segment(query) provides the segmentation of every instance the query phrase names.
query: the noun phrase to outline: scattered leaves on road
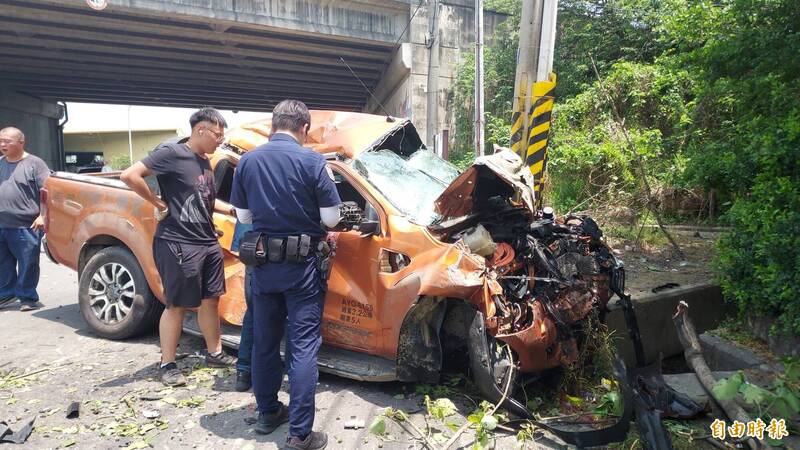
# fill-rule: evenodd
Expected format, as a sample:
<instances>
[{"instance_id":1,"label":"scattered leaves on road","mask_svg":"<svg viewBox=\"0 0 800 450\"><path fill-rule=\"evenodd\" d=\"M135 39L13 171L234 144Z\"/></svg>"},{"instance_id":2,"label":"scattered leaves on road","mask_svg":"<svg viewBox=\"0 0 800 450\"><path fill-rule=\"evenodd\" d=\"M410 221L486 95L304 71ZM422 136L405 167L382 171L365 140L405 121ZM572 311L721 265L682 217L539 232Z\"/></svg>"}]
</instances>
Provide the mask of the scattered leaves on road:
<instances>
[{"instance_id":1,"label":"scattered leaves on road","mask_svg":"<svg viewBox=\"0 0 800 450\"><path fill-rule=\"evenodd\" d=\"M193 396L193 397L181 400L177 404L178 407L198 407L204 404L206 400L205 396Z\"/></svg>"},{"instance_id":2,"label":"scattered leaves on road","mask_svg":"<svg viewBox=\"0 0 800 450\"><path fill-rule=\"evenodd\" d=\"M34 372L23 373L19 373L14 369L7 371L0 370L0 390L11 389L16 389L23 388L38 380ZM39 373L40 371L35 372Z\"/></svg>"}]
</instances>

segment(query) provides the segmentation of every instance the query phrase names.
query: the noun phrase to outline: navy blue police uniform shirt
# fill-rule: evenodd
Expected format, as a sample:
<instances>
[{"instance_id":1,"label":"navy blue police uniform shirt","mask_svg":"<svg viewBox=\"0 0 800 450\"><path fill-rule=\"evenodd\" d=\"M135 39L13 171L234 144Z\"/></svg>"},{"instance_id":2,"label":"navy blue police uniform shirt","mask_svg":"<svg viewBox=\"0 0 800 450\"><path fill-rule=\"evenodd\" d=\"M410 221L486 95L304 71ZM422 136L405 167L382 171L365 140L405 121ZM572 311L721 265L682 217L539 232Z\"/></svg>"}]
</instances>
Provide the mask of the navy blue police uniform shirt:
<instances>
[{"instance_id":1,"label":"navy blue police uniform shirt","mask_svg":"<svg viewBox=\"0 0 800 450\"><path fill-rule=\"evenodd\" d=\"M325 237L326 232L321 223L319 209L339 205L341 201L336 187L327 170L324 156L302 146L290 135L278 133L267 143L248 152L240 159L235 172L231 196L231 204L238 208L250 210L253 216L253 229L273 238L304 234L317 238ZM257 272L269 271L270 286L266 286L263 277L254 277L262 281L255 283L261 292L283 291L282 285L288 281L294 289L298 287L291 279L279 280L286 277L299 278L308 278L309 270L313 269L313 264L279 263L267 263L257 268Z\"/></svg>"}]
</instances>

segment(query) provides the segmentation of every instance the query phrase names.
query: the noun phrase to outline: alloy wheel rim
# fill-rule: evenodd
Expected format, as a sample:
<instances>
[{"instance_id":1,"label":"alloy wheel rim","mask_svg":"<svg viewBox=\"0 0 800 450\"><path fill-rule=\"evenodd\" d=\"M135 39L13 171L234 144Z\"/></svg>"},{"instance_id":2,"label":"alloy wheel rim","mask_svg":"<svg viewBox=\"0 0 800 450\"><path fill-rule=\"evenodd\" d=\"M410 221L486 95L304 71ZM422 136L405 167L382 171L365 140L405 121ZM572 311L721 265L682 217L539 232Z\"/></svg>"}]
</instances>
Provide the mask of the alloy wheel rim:
<instances>
[{"instance_id":1,"label":"alloy wheel rim","mask_svg":"<svg viewBox=\"0 0 800 450\"><path fill-rule=\"evenodd\" d=\"M128 269L119 263L109 262L98 268L92 277L88 292L91 310L97 318L104 323L109 325L116 324L124 320L131 311L136 293L134 280Z\"/></svg>"}]
</instances>

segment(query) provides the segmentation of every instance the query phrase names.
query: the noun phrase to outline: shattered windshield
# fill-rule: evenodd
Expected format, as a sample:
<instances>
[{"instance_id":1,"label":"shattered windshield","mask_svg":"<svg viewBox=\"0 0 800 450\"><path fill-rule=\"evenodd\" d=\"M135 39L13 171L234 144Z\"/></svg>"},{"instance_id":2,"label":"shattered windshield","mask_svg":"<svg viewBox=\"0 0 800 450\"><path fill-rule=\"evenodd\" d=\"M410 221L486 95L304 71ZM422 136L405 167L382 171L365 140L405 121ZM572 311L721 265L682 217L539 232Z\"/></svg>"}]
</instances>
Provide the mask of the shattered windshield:
<instances>
[{"instance_id":1,"label":"shattered windshield","mask_svg":"<svg viewBox=\"0 0 800 450\"><path fill-rule=\"evenodd\" d=\"M428 149L421 149L412 154L408 161L409 165L427 174L448 185L454 181L458 177L460 173L457 167L441 158Z\"/></svg>"},{"instance_id":2,"label":"shattered windshield","mask_svg":"<svg viewBox=\"0 0 800 450\"><path fill-rule=\"evenodd\" d=\"M415 223L426 226L441 218L434 210L434 202L447 187L446 183L431 175L415 167L392 151L384 149L362 153L354 160L353 167L410 220Z\"/></svg>"}]
</instances>

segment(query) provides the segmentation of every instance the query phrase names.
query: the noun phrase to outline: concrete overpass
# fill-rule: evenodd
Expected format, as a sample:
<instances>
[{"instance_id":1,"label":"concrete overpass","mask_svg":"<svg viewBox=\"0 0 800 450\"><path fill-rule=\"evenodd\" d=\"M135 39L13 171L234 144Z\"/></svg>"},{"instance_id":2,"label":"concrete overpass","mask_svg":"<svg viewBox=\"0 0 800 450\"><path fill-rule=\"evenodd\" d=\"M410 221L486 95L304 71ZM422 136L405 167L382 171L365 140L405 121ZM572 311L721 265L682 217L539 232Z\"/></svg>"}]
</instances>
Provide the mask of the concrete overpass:
<instances>
[{"instance_id":1,"label":"concrete overpass","mask_svg":"<svg viewBox=\"0 0 800 450\"><path fill-rule=\"evenodd\" d=\"M0 0L0 59L0 80L16 90L43 98L60 100L192 107L207 104L226 109L266 110L277 101L289 97L303 97L311 108L362 109L366 98L365 90L338 58L343 57L365 84L374 87L388 61L397 39L408 19L408 2L391 0L328 1L298 0L272 1L250 0L110 0L107 9L95 12L82 0Z\"/></svg>"},{"instance_id":2,"label":"concrete overpass","mask_svg":"<svg viewBox=\"0 0 800 450\"><path fill-rule=\"evenodd\" d=\"M283 98L300 98L312 108L376 112L381 109L361 85L362 81L394 115L409 116L421 125L425 119L425 78L427 74L427 2L418 0L107 0L108 7L98 12L79 0L0 0L0 126L16 123L20 113L43 117L50 127L59 114L54 102L63 101L193 107L208 105L223 109L267 111ZM468 49L473 40L471 0L443 0L441 23L440 117L444 128L450 120L447 94L461 51ZM489 14L485 23L489 33L502 16ZM38 146L51 147L53 143L44 138ZM345 60L357 77L341 61ZM59 167L56 155L51 159Z\"/></svg>"}]
</instances>

